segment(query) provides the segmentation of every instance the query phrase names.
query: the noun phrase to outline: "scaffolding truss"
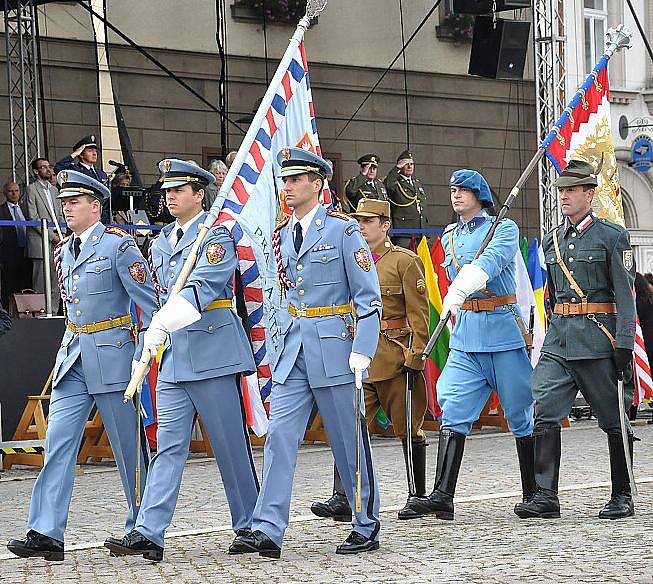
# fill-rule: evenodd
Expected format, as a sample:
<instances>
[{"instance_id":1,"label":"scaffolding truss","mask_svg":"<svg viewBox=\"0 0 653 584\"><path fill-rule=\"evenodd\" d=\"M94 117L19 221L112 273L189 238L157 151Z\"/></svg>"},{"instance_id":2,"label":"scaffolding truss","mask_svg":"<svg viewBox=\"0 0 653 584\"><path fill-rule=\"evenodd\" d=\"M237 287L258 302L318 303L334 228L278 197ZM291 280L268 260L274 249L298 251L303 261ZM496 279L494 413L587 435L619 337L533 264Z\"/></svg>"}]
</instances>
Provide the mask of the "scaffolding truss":
<instances>
[{"instance_id":1,"label":"scaffolding truss","mask_svg":"<svg viewBox=\"0 0 653 584\"><path fill-rule=\"evenodd\" d=\"M535 76L538 141L543 140L556 120L560 117L566 106L565 88L566 84L566 69L565 47L566 41L564 15L564 0L533 0ZM560 218L554 182L557 173L546 157L542 157L538 165L540 223L542 233L546 233L558 224Z\"/></svg>"},{"instance_id":2,"label":"scaffolding truss","mask_svg":"<svg viewBox=\"0 0 653 584\"><path fill-rule=\"evenodd\" d=\"M28 184L31 176L30 162L40 154L39 88L36 37L36 8L33 0L4 0L4 14L10 133L11 145L11 167L13 180Z\"/></svg>"}]
</instances>

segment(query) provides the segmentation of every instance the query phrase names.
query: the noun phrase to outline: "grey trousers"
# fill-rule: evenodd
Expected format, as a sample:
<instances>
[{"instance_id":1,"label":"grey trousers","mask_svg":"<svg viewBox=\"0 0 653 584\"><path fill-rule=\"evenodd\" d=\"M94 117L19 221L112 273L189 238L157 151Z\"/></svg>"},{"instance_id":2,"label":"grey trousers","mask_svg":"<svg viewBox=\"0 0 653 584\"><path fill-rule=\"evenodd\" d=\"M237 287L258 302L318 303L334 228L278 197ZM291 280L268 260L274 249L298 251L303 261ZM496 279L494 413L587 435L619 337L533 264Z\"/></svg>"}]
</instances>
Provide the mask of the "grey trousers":
<instances>
[{"instance_id":1,"label":"grey trousers","mask_svg":"<svg viewBox=\"0 0 653 584\"><path fill-rule=\"evenodd\" d=\"M620 433L620 426L617 381L615 362L612 357L586 360L566 360L561 357L543 352L532 374L532 392L536 403L535 416L535 429L560 426L562 419L569 415L575 398L579 389L597 417L599 426L605 433ZM625 410L627 414L634 398L634 381L631 366L624 376ZM626 427L631 433L629 420L626 415Z\"/></svg>"}]
</instances>

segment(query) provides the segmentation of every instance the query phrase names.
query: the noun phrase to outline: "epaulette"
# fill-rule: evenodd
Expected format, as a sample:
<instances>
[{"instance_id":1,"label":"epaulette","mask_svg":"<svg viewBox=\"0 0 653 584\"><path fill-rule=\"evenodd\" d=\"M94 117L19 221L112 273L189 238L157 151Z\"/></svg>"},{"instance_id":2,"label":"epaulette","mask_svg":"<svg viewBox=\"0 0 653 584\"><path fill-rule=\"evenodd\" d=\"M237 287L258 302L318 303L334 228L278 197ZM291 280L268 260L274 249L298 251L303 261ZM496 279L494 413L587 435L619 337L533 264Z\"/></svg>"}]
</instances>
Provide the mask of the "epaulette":
<instances>
[{"instance_id":1,"label":"epaulette","mask_svg":"<svg viewBox=\"0 0 653 584\"><path fill-rule=\"evenodd\" d=\"M457 225L457 223L451 223L444 228L442 235L443 235L454 229Z\"/></svg>"},{"instance_id":2,"label":"epaulette","mask_svg":"<svg viewBox=\"0 0 653 584\"><path fill-rule=\"evenodd\" d=\"M350 221L348 220L354 219L351 216L343 212L335 210L329 209L327 209L326 213L328 214L327 215L335 217L345 221Z\"/></svg>"},{"instance_id":3,"label":"epaulette","mask_svg":"<svg viewBox=\"0 0 653 584\"><path fill-rule=\"evenodd\" d=\"M287 224L291 217L292 216L287 216L278 224L277 225L274 230L275 232L278 231L283 228Z\"/></svg>"},{"instance_id":4,"label":"epaulette","mask_svg":"<svg viewBox=\"0 0 653 584\"><path fill-rule=\"evenodd\" d=\"M124 237L129 235L130 234L126 231L120 228L111 226L107 226L106 228L105 226L105 233L109 233L120 237Z\"/></svg>"},{"instance_id":5,"label":"epaulette","mask_svg":"<svg viewBox=\"0 0 653 584\"><path fill-rule=\"evenodd\" d=\"M625 231L625 227L613 222L606 218L600 218L596 217L594 222L600 223L609 227L619 232Z\"/></svg>"}]
</instances>

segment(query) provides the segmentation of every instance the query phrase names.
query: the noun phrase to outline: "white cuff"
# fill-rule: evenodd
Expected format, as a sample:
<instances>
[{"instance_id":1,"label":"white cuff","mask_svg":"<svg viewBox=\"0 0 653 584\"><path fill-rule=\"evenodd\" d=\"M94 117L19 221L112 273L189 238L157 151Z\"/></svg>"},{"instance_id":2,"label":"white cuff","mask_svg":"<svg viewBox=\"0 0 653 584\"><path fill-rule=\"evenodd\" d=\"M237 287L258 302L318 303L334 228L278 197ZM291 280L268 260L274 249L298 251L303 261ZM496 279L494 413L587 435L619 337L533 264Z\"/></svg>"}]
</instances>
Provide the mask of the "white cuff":
<instances>
[{"instance_id":1,"label":"white cuff","mask_svg":"<svg viewBox=\"0 0 653 584\"><path fill-rule=\"evenodd\" d=\"M201 319L201 313L189 302L184 298L178 294L174 294L167 301L161 309L157 312L155 316L161 326L165 328L168 333L174 332L198 321Z\"/></svg>"},{"instance_id":2,"label":"white cuff","mask_svg":"<svg viewBox=\"0 0 653 584\"><path fill-rule=\"evenodd\" d=\"M474 264L470 263L464 265L452 283L452 286L462 291L466 297L480 290L486 286L489 276L483 269Z\"/></svg>"}]
</instances>

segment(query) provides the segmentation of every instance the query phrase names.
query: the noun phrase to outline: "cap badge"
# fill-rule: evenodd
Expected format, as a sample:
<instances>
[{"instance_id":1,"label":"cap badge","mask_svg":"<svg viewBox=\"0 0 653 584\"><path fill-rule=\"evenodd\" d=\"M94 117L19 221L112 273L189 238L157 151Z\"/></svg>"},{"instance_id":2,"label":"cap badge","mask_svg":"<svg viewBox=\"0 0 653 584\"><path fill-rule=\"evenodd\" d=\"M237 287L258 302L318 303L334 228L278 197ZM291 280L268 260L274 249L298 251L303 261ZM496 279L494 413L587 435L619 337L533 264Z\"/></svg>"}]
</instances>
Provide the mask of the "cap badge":
<instances>
[{"instance_id":1,"label":"cap badge","mask_svg":"<svg viewBox=\"0 0 653 584\"><path fill-rule=\"evenodd\" d=\"M171 160L167 159L164 163L164 167L166 172L170 172L171 168Z\"/></svg>"}]
</instances>

